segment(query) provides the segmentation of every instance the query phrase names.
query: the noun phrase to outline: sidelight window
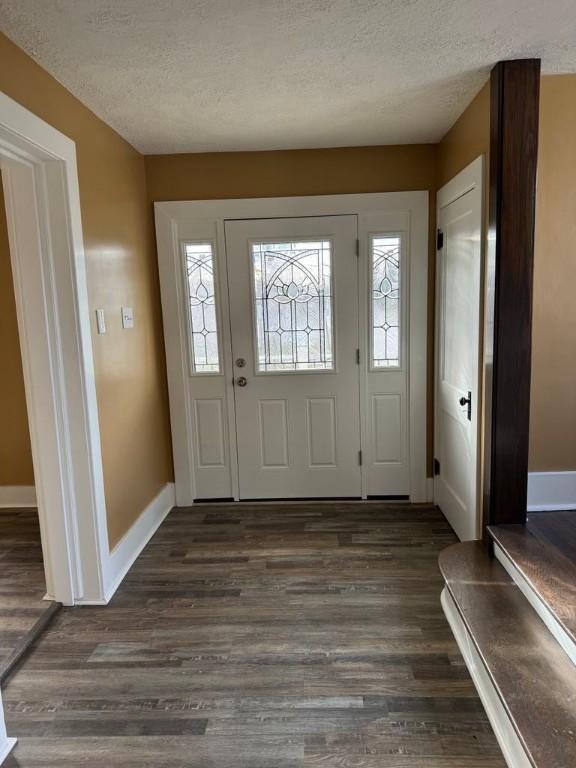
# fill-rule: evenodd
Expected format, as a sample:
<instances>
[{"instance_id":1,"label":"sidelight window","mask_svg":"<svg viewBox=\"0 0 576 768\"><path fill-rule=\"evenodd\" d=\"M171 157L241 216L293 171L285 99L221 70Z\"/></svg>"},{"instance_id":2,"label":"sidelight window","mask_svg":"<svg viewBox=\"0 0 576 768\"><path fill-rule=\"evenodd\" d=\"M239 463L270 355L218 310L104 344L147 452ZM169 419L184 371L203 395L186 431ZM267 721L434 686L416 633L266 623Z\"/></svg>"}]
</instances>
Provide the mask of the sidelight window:
<instances>
[{"instance_id":1,"label":"sidelight window","mask_svg":"<svg viewBox=\"0 0 576 768\"><path fill-rule=\"evenodd\" d=\"M194 373L220 373L220 368L215 281L214 257L212 242L186 243L184 249L189 309L191 366Z\"/></svg>"},{"instance_id":2,"label":"sidelight window","mask_svg":"<svg viewBox=\"0 0 576 768\"><path fill-rule=\"evenodd\" d=\"M397 235L372 235L371 240L371 339L371 350L372 368L376 369L400 367L401 324L401 292L400 288L401 272L401 237Z\"/></svg>"}]
</instances>

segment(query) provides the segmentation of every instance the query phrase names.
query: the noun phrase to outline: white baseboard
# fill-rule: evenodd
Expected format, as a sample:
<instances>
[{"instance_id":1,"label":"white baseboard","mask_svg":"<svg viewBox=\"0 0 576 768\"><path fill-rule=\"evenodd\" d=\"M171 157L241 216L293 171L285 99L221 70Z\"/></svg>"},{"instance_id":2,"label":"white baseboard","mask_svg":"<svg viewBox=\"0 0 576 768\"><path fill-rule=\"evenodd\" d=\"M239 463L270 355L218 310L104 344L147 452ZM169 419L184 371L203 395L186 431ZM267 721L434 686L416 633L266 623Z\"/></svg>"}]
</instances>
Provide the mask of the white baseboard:
<instances>
[{"instance_id":1,"label":"white baseboard","mask_svg":"<svg viewBox=\"0 0 576 768\"><path fill-rule=\"evenodd\" d=\"M509 717L489 674L471 638L454 601L446 586L441 595L441 602L445 614L491 724L505 760L509 768L532 768L532 764Z\"/></svg>"},{"instance_id":2,"label":"white baseboard","mask_svg":"<svg viewBox=\"0 0 576 768\"><path fill-rule=\"evenodd\" d=\"M528 478L528 511L555 511L576 509L576 471L562 471L560 472L530 472Z\"/></svg>"},{"instance_id":3,"label":"white baseboard","mask_svg":"<svg viewBox=\"0 0 576 768\"><path fill-rule=\"evenodd\" d=\"M106 569L106 580L105 599L101 601L78 601L79 604L107 604L111 599L131 567L144 548L175 504L175 488L174 483L168 483L150 503L132 526L110 553Z\"/></svg>"},{"instance_id":4,"label":"white baseboard","mask_svg":"<svg viewBox=\"0 0 576 768\"><path fill-rule=\"evenodd\" d=\"M37 507L35 486L0 486L0 508Z\"/></svg>"}]
</instances>

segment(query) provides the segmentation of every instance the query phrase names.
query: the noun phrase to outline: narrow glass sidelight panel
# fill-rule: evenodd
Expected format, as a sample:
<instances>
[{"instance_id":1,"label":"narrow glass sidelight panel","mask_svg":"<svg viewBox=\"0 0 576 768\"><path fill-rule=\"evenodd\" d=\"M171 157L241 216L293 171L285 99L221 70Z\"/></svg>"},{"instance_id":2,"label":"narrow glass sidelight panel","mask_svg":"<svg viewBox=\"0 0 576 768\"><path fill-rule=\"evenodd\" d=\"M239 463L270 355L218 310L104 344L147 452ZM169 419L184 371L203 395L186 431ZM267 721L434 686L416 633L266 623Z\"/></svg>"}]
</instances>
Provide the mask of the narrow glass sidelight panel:
<instances>
[{"instance_id":1,"label":"narrow glass sidelight panel","mask_svg":"<svg viewBox=\"0 0 576 768\"><path fill-rule=\"evenodd\" d=\"M274 243L253 243L251 247L254 288L254 306L257 358L257 371L262 372L328 370L334 370L333 332L332 252L330 240Z\"/></svg>"},{"instance_id":2,"label":"narrow glass sidelight panel","mask_svg":"<svg viewBox=\"0 0 576 768\"><path fill-rule=\"evenodd\" d=\"M189 307L191 367L194 373L220 373L220 367L215 286L214 261L212 242L188 243L184 245Z\"/></svg>"},{"instance_id":3,"label":"narrow glass sidelight panel","mask_svg":"<svg viewBox=\"0 0 576 768\"><path fill-rule=\"evenodd\" d=\"M371 300L372 305L371 314L372 323L371 334L371 361L373 369L400 367L401 304L400 291L401 267L401 237L397 235L376 235L371 238L372 291Z\"/></svg>"}]
</instances>

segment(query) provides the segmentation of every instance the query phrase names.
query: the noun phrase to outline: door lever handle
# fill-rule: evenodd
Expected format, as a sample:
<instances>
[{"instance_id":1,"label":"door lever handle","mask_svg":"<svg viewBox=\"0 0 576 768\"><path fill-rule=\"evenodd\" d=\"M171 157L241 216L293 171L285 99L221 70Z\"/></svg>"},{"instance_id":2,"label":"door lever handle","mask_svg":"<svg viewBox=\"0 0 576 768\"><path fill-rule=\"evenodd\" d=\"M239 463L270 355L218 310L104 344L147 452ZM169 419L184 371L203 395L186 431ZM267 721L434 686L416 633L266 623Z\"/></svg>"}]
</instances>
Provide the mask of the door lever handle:
<instances>
[{"instance_id":1,"label":"door lever handle","mask_svg":"<svg viewBox=\"0 0 576 768\"><path fill-rule=\"evenodd\" d=\"M468 390L468 397L460 397L459 402L461 407L467 406L467 417L469 421L471 421L472 415L472 392Z\"/></svg>"}]
</instances>

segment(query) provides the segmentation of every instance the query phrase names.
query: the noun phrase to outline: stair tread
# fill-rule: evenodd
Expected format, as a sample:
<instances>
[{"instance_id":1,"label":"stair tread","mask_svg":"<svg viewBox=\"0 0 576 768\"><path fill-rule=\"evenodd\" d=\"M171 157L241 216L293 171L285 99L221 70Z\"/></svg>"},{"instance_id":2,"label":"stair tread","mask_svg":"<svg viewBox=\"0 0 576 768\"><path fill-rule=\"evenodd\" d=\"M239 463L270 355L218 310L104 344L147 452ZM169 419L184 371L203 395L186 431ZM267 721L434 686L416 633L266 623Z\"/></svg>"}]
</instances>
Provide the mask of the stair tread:
<instances>
[{"instance_id":1,"label":"stair tread","mask_svg":"<svg viewBox=\"0 0 576 768\"><path fill-rule=\"evenodd\" d=\"M492 538L524 577L534 591L555 617L567 635L576 643L576 560L570 555L572 543L576 553L576 542L570 541L576 532L576 513L542 513L529 516L528 525L508 525L490 526L489 531Z\"/></svg>"},{"instance_id":2,"label":"stair tread","mask_svg":"<svg viewBox=\"0 0 576 768\"><path fill-rule=\"evenodd\" d=\"M576 763L576 669L506 571L481 542L467 542L454 545L441 553L439 561L447 586L500 698L533 765L539 768L572 768Z\"/></svg>"}]
</instances>

